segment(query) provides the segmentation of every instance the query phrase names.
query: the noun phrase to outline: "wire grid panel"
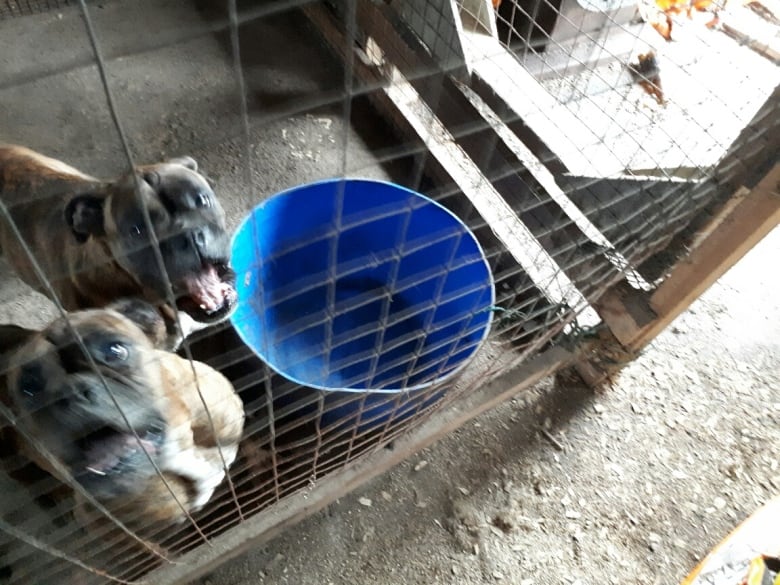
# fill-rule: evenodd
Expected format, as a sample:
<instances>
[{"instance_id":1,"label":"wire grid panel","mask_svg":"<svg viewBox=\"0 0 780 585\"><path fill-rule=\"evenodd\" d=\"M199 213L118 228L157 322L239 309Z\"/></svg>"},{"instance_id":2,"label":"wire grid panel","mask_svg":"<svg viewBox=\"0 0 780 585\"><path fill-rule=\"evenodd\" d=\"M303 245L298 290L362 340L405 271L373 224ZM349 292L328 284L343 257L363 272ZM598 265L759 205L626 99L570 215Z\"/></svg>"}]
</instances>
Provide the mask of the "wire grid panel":
<instances>
[{"instance_id":1,"label":"wire grid panel","mask_svg":"<svg viewBox=\"0 0 780 585\"><path fill-rule=\"evenodd\" d=\"M415 348L410 363L383 363L377 345L367 347L373 375L403 391L373 395L359 392L329 394L286 380L253 354L228 325L217 326L188 341L180 353L188 358L210 363L226 375L241 398L246 419L238 453L229 439L219 439L204 460L179 463L182 447L169 445L163 437L187 435L193 421L179 421L182 413L160 404L158 412L139 412L139 403L166 403L154 381L136 398L122 376L104 364L106 348L95 348L78 315L65 313L63 303L55 303L53 314L34 327L31 340L15 343L5 351L4 414L4 479L15 499L4 500L2 558L9 582L134 582L157 566L168 564L178 555L202 545L261 510L310 485L359 456L382 447L460 391L475 383L476 375L499 367L500 341L490 341L478 361L482 367L462 377L458 386L438 383L413 391L397 380L396 366L411 370L408 380L437 381L452 356L477 349L482 333L467 342L471 320L435 322L434 310L471 293L467 287L448 292L439 284L458 272L462 259L449 252L463 236L429 231L428 237L393 250L387 261L440 247L441 261L421 276L385 278L400 301L406 291L430 280L430 297L398 314L389 313L360 333ZM135 134L124 91L132 91L118 71L122 62L136 54L143 63L151 53L167 59L194 38L208 53L211 34L222 31L228 34L226 62L235 77L228 76L230 92L251 82L239 57L241 30L287 10L289 5L248 13L231 6L227 14L209 15L213 24L173 32L172 49L155 38L151 45L125 43L117 60L114 39L100 36L107 22L124 22L126 6L112 5L104 18L83 4L64 14L64 28L85 19L84 38L91 44L98 75L90 80L76 63L60 74L46 64L6 79L7 96L29 84L64 88L97 86L107 102L83 113L99 120L84 126L111 127L118 138L105 150L115 157L105 172L122 173L141 156L150 157L148 146ZM348 70L332 95L324 87L314 103L288 103L274 115L283 119L298 114L317 128L333 123L333 110L348 121L352 116L352 101L359 96ZM84 418L77 429L66 424L66 414L73 409L73 381L57 387L56 365L67 359L79 364L79 377L96 373L94 392L108 398L107 410L120 418L108 420L105 412ZM192 395L188 417L203 404L207 415L200 433L218 436L229 400L213 401L209 372L195 362L176 377L183 385L175 394ZM222 136L222 141L243 144L240 193L246 193L257 180L252 171L257 127L265 129L273 116L262 110L252 116L248 98L241 98L233 136ZM339 176L362 171L348 156L351 141L357 140L348 124L331 134L336 156L315 172ZM131 348L149 358L133 365L136 372L150 375L177 367L177 356L156 354L136 338ZM47 295L58 300L49 275L39 267L43 259L29 245L26 250ZM418 320L422 331L392 337L390 319ZM493 298L481 284L477 315L489 324ZM354 258L345 266L329 265L322 279L326 287L342 270L351 271L362 259ZM261 200L250 195L223 202L239 209L238 218ZM412 208L384 210L384 217L398 216L400 221L391 241L400 236ZM42 394L29 371L52 368L50 385ZM503 248L490 241L484 255L464 262L494 263ZM164 265L156 230L152 229L150 265ZM357 224L381 218L346 216L335 242ZM332 317L359 307L366 300L330 305ZM193 503L219 480L230 469L204 507ZM546 334L543 318L534 327L532 338ZM192 14L175 15L176 26L192 21ZM393 158L406 167L409 153L398 151ZM307 153L294 146L295 160L307 160ZM92 100L88 90L74 92L76 99ZM380 306L390 307L392 299L380 292ZM439 332L439 340L427 347L422 342ZM340 371L350 368L350 356L343 356ZM124 352L120 345L109 344L107 352ZM425 353L433 351L440 358L426 361ZM316 112L329 106L329 119ZM9 207L5 219L14 218L15 208ZM10 133L4 140L23 141ZM62 338L51 328L67 331ZM196 478L192 470L206 467ZM291 183L301 180L291 172ZM339 338L329 340L337 349ZM506 353L507 362L517 355Z\"/></svg>"},{"instance_id":2,"label":"wire grid panel","mask_svg":"<svg viewBox=\"0 0 780 585\"><path fill-rule=\"evenodd\" d=\"M776 49L780 35L775 6L770 4L729 2L726 6L653 1L600 3L571 0L505 0L476 7L472 2L459 3L466 27L464 47L475 75L499 95L502 101L525 126L524 131L545 144L539 161L564 171L554 178L566 197L575 203L628 259L640 260L681 222L683 226L718 192L717 170L731 146L754 141L742 131L771 97L780 80ZM496 25L493 31L467 24L490 9Z\"/></svg>"},{"instance_id":3,"label":"wire grid panel","mask_svg":"<svg viewBox=\"0 0 780 585\"><path fill-rule=\"evenodd\" d=\"M688 183L661 181L652 216L669 215L650 238L643 206L635 205L635 192L596 173L578 175L565 167L573 156L538 128L538 111L522 109L522 119L507 117L478 83L469 88L448 75L481 47L465 26L456 44L435 46L415 25L451 31L444 3L415 22L404 6L381 8L382 21L370 18L373 3L331 2L345 49L342 63L328 58L298 8L324 7L316 2L221 3L149 2L109 4L100 12L83 3L64 13L62 52L74 42L71 26L87 21L78 40L91 48L89 63L58 67L33 62L18 75L4 76L3 142L24 142L76 164L119 175L130 166L189 151L212 177L232 230L270 194L313 180L371 175L422 191L464 221L479 242L484 258L451 254L464 233L430 230L427 239L405 241L414 205L345 214L344 193L336 188L334 211L321 222L321 231L291 243L269 264L305 272L270 295L253 298L262 332L276 325L278 337L265 339L264 354L302 331L321 330L320 341L303 343L292 355L292 364L318 357L341 376L336 387L359 386L367 363L369 383L399 392L324 392L316 387L333 383L281 375L246 345L239 332L249 320L217 324L190 336L177 356L147 352L137 371L152 372L184 362L181 392L193 397L189 412L205 411L202 433L213 438L224 425L218 414L231 400L212 401L213 369L222 373L240 398L245 419L240 444L218 439L199 484L158 451L158 431L123 419L137 414L105 374L97 380L130 433L98 428L102 450L92 471L65 458L58 449L67 435L43 436L35 417L64 406L42 398L30 408L4 400L5 466L0 551L9 582L137 582L156 567L167 565L285 498L294 498L349 463L382 448L448 402L546 345L588 333L577 322L585 305L572 306L551 284L562 279L592 300L625 268L617 253L636 258L688 216ZM491 323L489 338L468 335L475 319L439 320L436 312L452 301L485 291L485 286L445 289L449 276L474 262L490 266L496 299L475 295L467 312ZM103 372L77 320L60 306L36 330L61 317L69 326L65 341L45 352L21 354L47 363L62 360L63 343L87 371ZM168 510L168 518L138 512L144 505L132 497L117 502L81 479L123 481L113 456L147 478L139 499L154 494L156 511ZM366 106L366 99L380 94L409 107L398 126L413 125L417 140L388 132ZM361 255L366 246L349 240L350 229L387 220L394 224L383 252ZM322 312L296 308L286 328L267 321L268 310L310 293L324 301ZM376 268L372 284L346 299L336 284L368 263ZM441 257L427 272L403 276L399 260L422 251ZM36 306L19 287L2 291L13 321L26 317L16 301ZM370 82L356 73L382 58L396 76ZM440 380L452 356L477 350L457 378ZM333 328L340 317L374 306L374 322ZM18 363L10 366L5 390L25 397ZM166 437L192 426L162 408ZM221 478L205 506L192 505L193 494L210 487ZM406 291L428 287L419 303L404 306ZM63 108L35 99L52 94L72 103ZM258 257L238 279L239 285L264 265ZM548 119L570 105L568 98L557 96ZM330 357L356 339L367 339L362 348ZM468 63L483 82L491 74L476 61ZM165 264L153 237L151 265ZM497 38L488 56L507 56ZM507 235L514 227L524 235L521 247ZM531 72L525 60L509 53L512 64ZM406 347L411 358L396 362L394 350ZM276 226L272 243L285 239L285 227ZM309 255L324 264L306 269ZM338 254L346 248L359 254L345 259ZM321 252L295 255L311 245ZM156 14L155 28L140 27ZM250 224L259 236L268 226ZM393 333L393 325L417 323ZM30 19L31 29L49 23ZM271 276L258 280L261 292ZM155 397L159 384L146 388ZM85 456L97 457L94 444Z\"/></svg>"},{"instance_id":4,"label":"wire grid panel","mask_svg":"<svg viewBox=\"0 0 780 585\"><path fill-rule=\"evenodd\" d=\"M11 18L17 16L27 15L46 11L66 6L73 3L72 0L4 0L0 5L0 19Z\"/></svg>"},{"instance_id":5,"label":"wire grid panel","mask_svg":"<svg viewBox=\"0 0 780 585\"><path fill-rule=\"evenodd\" d=\"M516 334L524 328L534 332L536 319L549 325L567 321L585 308L585 300L607 285L614 272L603 251L611 246L593 225L580 226L588 221L581 213L577 216L550 174L542 176L540 162L477 92L445 75L435 57L426 60L424 48L417 50L402 29L394 36L375 23L386 16L392 23L392 16L365 9L359 12L367 35L381 39L386 55L396 69L391 75L395 86L387 90L388 96L404 114L430 152L421 154L421 159L436 159L433 168L440 164L448 176L440 179L445 185L435 197L467 220L483 241L504 251L496 257L495 270L504 275L500 283L501 306L509 308L501 321L516 319L520 322ZM546 192L552 185L559 191L555 200ZM616 255L615 262L625 269L627 263ZM518 338L535 339L532 332L529 337L520 334ZM592 326L594 316L587 316Z\"/></svg>"},{"instance_id":6,"label":"wire grid panel","mask_svg":"<svg viewBox=\"0 0 780 585\"><path fill-rule=\"evenodd\" d=\"M439 0L435 2L427 2L416 0L406 0L394 6L401 17L429 49L438 62L441 69L455 75L463 66L465 61L454 3L450 0Z\"/></svg>"}]
</instances>

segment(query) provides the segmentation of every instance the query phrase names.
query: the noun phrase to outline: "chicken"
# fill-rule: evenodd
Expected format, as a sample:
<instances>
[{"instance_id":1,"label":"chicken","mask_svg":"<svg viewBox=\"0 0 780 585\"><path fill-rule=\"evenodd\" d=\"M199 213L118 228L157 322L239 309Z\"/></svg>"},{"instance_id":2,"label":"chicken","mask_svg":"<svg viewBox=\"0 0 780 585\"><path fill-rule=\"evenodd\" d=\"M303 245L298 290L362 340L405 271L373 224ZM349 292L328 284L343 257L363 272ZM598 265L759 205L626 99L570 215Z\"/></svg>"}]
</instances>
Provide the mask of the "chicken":
<instances>
[{"instance_id":1,"label":"chicken","mask_svg":"<svg viewBox=\"0 0 780 585\"><path fill-rule=\"evenodd\" d=\"M649 94L653 96L660 105L664 105L665 101L660 78L660 68L654 52L651 51L647 53L638 55L638 64L630 64L629 69L636 82Z\"/></svg>"},{"instance_id":2,"label":"chicken","mask_svg":"<svg viewBox=\"0 0 780 585\"><path fill-rule=\"evenodd\" d=\"M667 41L672 41L673 24L672 15L684 14L691 19L694 12L711 13L713 17L705 24L709 29L719 24L718 11L722 7L714 0L640 0L639 9L642 18L647 22Z\"/></svg>"}]
</instances>

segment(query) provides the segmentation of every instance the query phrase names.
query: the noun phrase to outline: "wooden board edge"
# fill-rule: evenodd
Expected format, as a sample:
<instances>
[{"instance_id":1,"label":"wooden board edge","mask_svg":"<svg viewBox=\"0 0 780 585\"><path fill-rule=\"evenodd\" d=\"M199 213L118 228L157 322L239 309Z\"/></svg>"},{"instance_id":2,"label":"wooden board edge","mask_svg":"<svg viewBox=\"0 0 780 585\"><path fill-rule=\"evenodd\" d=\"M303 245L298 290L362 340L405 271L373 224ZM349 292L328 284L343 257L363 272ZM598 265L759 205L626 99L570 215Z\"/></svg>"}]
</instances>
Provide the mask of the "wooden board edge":
<instances>
[{"instance_id":1,"label":"wooden board edge","mask_svg":"<svg viewBox=\"0 0 780 585\"><path fill-rule=\"evenodd\" d=\"M158 585L171 585L185 583L203 576L225 562L282 532L368 481L392 468L414 454L442 438L472 419L493 408L569 364L575 359L575 354L560 347L554 347L525 362L508 370L474 391L460 396L434 413L423 423L395 441L392 450L385 449L373 453L342 469L329 475L309 489L290 496L249 518L242 524L213 539L210 546L201 546L177 559L175 563L161 568L145 576L144 581Z\"/></svg>"},{"instance_id":2,"label":"wooden board edge","mask_svg":"<svg viewBox=\"0 0 780 585\"><path fill-rule=\"evenodd\" d=\"M647 345L762 239L780 223L780 163L777 163L753 190L747 191L741 188L721 207L698 237L688 256L675 265L666 279L650 294L617 286L603 295L595 304L596 310L617 339L629 350L638 351Z\"/></svg>"},{"instance_id":3,"label":"wooden board edge","mask_svg":"<svg viewBox=\"0 0 780 585\"><path fill-rule=\"evenodd\" d=\"M739 541L743 548L747 543L757 553L776 555L780 554L780 539L776 539L774 543L767 542L763 533L768 527L780 525L780 496L777 496L766 503L744 520L710 551L682 581L679 585L698 585L698 579L706 570L717 568L723 553L725 553ZM726 560L733 561L733 557Z\"/></svg>"}]
</instances>

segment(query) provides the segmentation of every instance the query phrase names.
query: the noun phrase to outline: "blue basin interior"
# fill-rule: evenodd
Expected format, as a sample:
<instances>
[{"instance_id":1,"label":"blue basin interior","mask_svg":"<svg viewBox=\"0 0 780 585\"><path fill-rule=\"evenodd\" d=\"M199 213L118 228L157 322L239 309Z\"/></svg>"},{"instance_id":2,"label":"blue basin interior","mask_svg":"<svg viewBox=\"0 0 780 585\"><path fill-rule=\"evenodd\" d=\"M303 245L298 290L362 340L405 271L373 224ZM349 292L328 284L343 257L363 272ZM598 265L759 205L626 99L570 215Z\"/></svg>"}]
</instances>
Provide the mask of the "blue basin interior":
<instances>
[{"instance_id":1,"label":"blue basin interior","mask_svg":"<svg viewBox=\"0 0 780 585\"><path fill-rule=\"evenodd\" d=\"M244 342L273 369L293 382L319 390L387 393L418 390L444 381L465 365L486 337L491 322L494 291L490 269L476 239L457 217L427 197L390 183L359 179L322 181L282 192L257 205L234 235L232 263L236 273L240 303L231 321ZM387 408L394 402L388 399L375 409Z\"/></svg>"}]
</instances>

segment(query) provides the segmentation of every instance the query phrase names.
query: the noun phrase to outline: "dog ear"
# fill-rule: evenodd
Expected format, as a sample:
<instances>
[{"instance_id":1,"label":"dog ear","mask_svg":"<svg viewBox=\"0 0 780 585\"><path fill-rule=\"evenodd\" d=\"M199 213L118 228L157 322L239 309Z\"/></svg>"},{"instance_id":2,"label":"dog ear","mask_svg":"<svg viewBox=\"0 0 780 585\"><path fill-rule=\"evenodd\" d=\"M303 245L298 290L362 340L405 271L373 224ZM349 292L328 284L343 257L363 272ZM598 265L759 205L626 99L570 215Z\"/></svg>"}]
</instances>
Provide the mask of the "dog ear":
<instances>
[{"instance_id":1,"label":"dog ear","mask_svg":"<svg viewBox=\"0 0 780 585\"><path fill-rule=\"evenodd\" d=\"M2 324L0 327L0 356L12 351L27 341L38 332L34 330L28 329L12 324Z\"/></svg>"},{"instance_id":2,"label":"dog ear","mask_svg":"<svg viewBox=\"0 0 780 585\"><path fill-rule=\"evenodd\" d=\"M86 241L91 236L105 236L103 207L104 201L104 197L89 195L80 195L70 200L66 206L64 213L66 221L78 241L82 243Z\"/></svg>"},{"instance_id":3,"label":"dog ear","mask_svg":"<svg viewBox=\"0 0 780 585\"><path fill-rule=\"evenodd\" d=\"M188 156L182 156L180 157L172 158L167 161L168 164L175 164L183 166L193 171L198 172L198 163L192 157Z\"/></svg>"},{"instance_id":4,"label":"dog ear","mask_svg":"<svg viewBox=\"0 0 780 585\"><path fill-rule=\"evenodd\" d=\"M167 338L166 326L163 317L159 311L155 306L144 300L139 298L123 298L108 305L107 308L114 310L131 320L142 330L156 348L161 348L165 345Z\"/></svg>"}]
</instances>

